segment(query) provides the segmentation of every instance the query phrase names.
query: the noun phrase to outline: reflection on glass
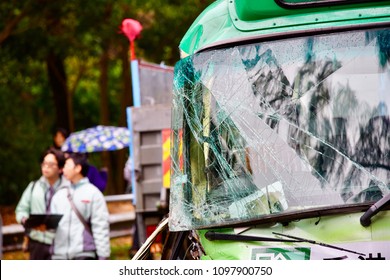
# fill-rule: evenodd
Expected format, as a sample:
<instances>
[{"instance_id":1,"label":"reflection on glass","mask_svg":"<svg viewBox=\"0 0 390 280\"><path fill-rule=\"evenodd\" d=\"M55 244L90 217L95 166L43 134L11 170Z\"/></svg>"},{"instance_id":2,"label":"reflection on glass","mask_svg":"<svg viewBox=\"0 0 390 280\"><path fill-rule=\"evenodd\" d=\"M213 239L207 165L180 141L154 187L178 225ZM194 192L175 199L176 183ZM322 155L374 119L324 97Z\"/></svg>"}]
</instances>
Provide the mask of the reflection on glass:
<instances>
[{"instance_id":1,"label":"reflection on glass","mask_svg":"<svg viewBox=\"0 0 390 280\"><path fill-rule=\"evenodd\" d=\"M390 145L389 136L390 72L389 68L390 38L389 30L370 30L292 39L273 42L253 44L202 53L186 58L178 63L175 70L175 92L173 122L175 133L172 155L174 164L173 181L171 188L171 231L228 224L260 218L265 215L281 215L290 211L379 200L389 189L390 168L389 157Z\"/></svg>"}]
</instances>

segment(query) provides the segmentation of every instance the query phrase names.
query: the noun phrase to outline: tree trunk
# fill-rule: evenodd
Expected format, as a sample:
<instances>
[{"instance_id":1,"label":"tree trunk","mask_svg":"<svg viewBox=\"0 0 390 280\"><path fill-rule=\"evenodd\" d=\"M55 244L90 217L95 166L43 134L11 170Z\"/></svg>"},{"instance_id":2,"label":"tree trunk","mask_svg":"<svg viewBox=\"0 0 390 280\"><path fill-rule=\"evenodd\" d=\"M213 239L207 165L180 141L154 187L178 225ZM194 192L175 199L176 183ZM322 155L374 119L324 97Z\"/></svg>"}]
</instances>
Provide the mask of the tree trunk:
<instances>
[{"instance_id":1,"label":"tree trunk","mask_svg":"<svg viewBox=\"0 0 390 280\"><path fill-rule=\"evenodd\" d=\"M127 107L133 106L132 86L131 79L130 71L129 54L127 48L123 48L120 53L121 58L122 62L122 81L123 87L121 99L120 118L119 122L120 126L128 127L127 120L127 116L126 111ZM121 193L124 193L126 186L126 182L123 176L123 170L129 153L128 149L124 149L119 152L116 158L116 165L119 171L121 171L120 176L117 176L117 183L120 187Z\"/></svg>"},{"instance_id":2,"label":"tree trunk","mask_svg":"<svg viewBox=\"0 0 390 280\"><path fill-rule=\"evenodd\" d=\"M67 77L65 71L63 59L57 55L52 52L50 52L46 59L47 68L49 81L53 96L53 98L56 114L56 125L64 128L68 130L68 131L72 131L73 126L71 125L70 120L73 113L69 111L68 98Z\"/></svg>"},{"instance_id":3,"label":"tree trunk","mask_svg":"<svg viewBox=\"0 0 390 280\"><path fill-rule=\"evenodd\" d=\"M103 46L103 52L100 59L100 76L99 80L100 94L100 123L103 125L108 125L109 123L109 110L108 103L109 105L108 90L108 79L109 63L108 50L108 46Z\"/></svg>"},{"instance_id":4,"label":"tree trunk","mask_svg":"<svg viewBox=\"0 0 390 280\"><path fill-rule=\"evenodd\" d=\"M122 79L123 83L122 100L121 104L120 125L123 126L127 126L127 121L126 108L132 106L133 106L132 86L131 79L130 71L129 52L127 48L123 48L121 51L122 69Z\"/></svg>"},{"instance_id":5,"label":"tree trunk","mask_svg":"<svg viewBox=\"0 0 390 280\"><path fill-rule=\"evenodd\" d=\"M3 29L0 32L0 46L12 33L12 32L17 26L25 17L27 12L27 8L26 10L23 10L20 14L13 18L5 22Z\"/></svg>"},{"instance_id":6,"label":"tree trunk","mask_svg":"<svg viewBox=\"0 0 390 280\"><path fill-rule=\"evenodd\" d=\"M108 81L109 61L108 52L109 44L104 43L102 47L103 52L100 58L100 75L99 79L100 99L100 125L109 125L109 110L108 106L109 102L108 93L109 89L108 88ZM115 186L114 182L115 174L114 174L111 162L110 152L102 152L101 154L103 166L108 169L108 178L106 190L107 194L116 194Z\"/></svg>"}]
</instances>

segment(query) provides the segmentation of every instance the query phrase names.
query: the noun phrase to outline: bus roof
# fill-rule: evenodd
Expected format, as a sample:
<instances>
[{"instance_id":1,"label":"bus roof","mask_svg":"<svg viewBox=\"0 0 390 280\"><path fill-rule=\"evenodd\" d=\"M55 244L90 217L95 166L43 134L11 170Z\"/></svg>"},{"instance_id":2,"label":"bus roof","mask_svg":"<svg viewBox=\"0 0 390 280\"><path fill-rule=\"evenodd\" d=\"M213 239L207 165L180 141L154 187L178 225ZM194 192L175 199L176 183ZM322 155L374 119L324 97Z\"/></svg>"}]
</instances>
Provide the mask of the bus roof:
<instances>
[{"instance_id":1,"label":"bus roof","mask_svg":"<svg viewBox=\"0 0 390 280\"><path fill-rule=\"evenodd\" d=\"M354 28L367 25L383 25L390 22L390 1L334 0L217 0L212 4L196 19L183 38L179 46L182 57L195 53L208 48L257 39L262 37L291 36L300 32L326 32L340 28Z\"/></svg>"}]
</instances>

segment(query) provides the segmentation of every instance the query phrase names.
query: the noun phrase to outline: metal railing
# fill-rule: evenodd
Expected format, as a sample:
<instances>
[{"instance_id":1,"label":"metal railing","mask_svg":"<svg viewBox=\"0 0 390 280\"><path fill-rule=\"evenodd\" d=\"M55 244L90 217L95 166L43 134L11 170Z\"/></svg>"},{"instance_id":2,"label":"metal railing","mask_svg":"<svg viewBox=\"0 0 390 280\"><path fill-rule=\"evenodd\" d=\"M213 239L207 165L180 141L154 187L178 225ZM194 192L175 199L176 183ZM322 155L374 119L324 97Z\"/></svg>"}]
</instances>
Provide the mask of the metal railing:
<instances>
[{"instance_id":1,"label":"metal railing","mask_svg":"<svg viewBox=\"0 0 390 280\"><path fill-rule=\"evenodd\" d=\"M133 225L135 222L136 215L134 210L120 213L114 213L109 215L110 231L110 238L113 238L126 236L133 235L134 233ZM10 225L6 225L1 227L2 240L3 242L2 246L3 252L18 250L22 250L22 246L24 231L24 227L19 224L12 224ZM133 194L124 194L122 195L117 195L105 196L106 203L107 202L132 201L133 198Z\"/></svg>"}]
</instances>

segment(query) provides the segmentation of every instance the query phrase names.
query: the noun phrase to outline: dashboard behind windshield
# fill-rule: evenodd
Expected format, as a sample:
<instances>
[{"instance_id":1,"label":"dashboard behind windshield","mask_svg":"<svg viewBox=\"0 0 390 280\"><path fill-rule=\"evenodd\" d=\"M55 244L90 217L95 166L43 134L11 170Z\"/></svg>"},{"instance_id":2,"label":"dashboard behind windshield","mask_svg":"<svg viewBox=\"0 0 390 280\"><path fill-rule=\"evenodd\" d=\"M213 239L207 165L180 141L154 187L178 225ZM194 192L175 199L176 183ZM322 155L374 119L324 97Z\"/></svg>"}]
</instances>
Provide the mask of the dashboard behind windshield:
<instances>
[{"instance_id":1,"label":"dashboard behind windshield","mask_svg":"<svg viewBox=\"0 0 390 280\"><path fill-rule=\"evenodd\" d=\"M376 201L389 192L390 166L389 158L390 144L389 138L390 72L390 29L351 31L340 34L321 35L267 42L262 42L200 53L181 60L175 67L174 87L172 156L173 162L170 208L170 227L171 231L218 226L243 221L259 219L263 216L280 215L295 211Z\"/></svg>"}]
</instances>

